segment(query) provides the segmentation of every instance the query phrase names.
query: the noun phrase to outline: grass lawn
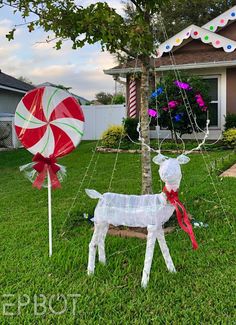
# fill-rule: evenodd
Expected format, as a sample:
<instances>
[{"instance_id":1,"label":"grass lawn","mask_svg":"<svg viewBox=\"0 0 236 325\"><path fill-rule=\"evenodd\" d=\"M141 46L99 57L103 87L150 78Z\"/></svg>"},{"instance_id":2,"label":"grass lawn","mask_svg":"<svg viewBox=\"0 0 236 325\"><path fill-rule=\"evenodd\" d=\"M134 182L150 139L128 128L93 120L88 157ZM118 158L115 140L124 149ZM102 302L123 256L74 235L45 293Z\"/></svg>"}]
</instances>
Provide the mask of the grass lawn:
<instances>
[{"instance_id":1,"label":"grass lawn","mask_svg":"<svg viewBox=\"0 0 236 325\"><path fill-rule=\"evenodd\" d=\"M30 184L19 171L18 167L31 161L31 155L24 150L0 153L0 222L1 226L0 249L0 276L1 298L0 324L149 324L236 324L236 272L235 251L236 179L230 178L220 179L215 172L210 178L206 168L212 161L228 154L225 150L204 154L206 165L201 154L191 155L191 162L183 167L183 178L179 195L190 213L198 220L208 223L210 227L195 229L196 237L200 247L198 251L193 251L188 237L182 230L178 230L166 237L177 272L173 274L168 273L158 247L156 247L148 290L141 289L140 284L145 252L145 241L133 238L127 239L108 236L106 242L107 266L97 265L94 277L87 277L86 272L88 245L92 234L91 225L81 217L84 212L91 214L97 202L84 196L84 191L77 193L95 146L95 142L83 142L77 151L59 161L68 169L67 177L61 190L53 191L53 257L48 259L47 191L33 189ZM141 186L140 175L140 155L123 153L119 155L112 190L117 192L139 194ZM95 154L96 168L93 173L94 162L90 167L82 189L89 186L102 192L107 191L116 154ZM154 192L159 192L161 188L156 166L153 166ZM57 315L52 311L61 311L64 306L63 296L58 301L53 295L62 294L67 297L67 307L64 313ZM37 305L37 312L43 315L34 315L34 299L40 302L45 301L44 307ZM73 301L69 294L78 294L76 299L75 316L73 314ZM6 307L8 312L15 316L3 316L3 308L6 303L13 305ZM227 165L236 161L236 155L232 155ZM25 305L17 310L18 300ZM28 297L31 301L26 305Z\"/></svg>"}]
</instances>

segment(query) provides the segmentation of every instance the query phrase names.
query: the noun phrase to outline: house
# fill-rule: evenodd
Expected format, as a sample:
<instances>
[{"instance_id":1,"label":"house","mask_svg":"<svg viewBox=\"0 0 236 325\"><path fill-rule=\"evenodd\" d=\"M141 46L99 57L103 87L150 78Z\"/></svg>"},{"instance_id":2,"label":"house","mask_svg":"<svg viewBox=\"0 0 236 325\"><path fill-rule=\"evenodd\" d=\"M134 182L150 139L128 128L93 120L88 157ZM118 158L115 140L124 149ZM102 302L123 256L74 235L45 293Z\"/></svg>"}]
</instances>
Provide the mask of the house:
<instances>
[{"instance_id":1,"label":"house","mask_svg":"<svg viewBox=\"0 0 236 325\"><path fill-rule=\"evenodd\" d=\"M211 138L218 138L224 128L225 116L228 113L236 113L236 16L236 5L203 26L192 25L186 28L161 44L157 50L157 59L150 60L159 78L168 71L176 70L183 71L200 76L205 79L209 86L211 98L209 112L211 123L211 129L210 134ZM125 77L127 81L127 98L129 98L130 87L128 87L130 83L130 78L137 72L141 71L140 66L135 62L129 62L128 64L103 71L107 74L111 75L115 78L119 77ZM139 111L140 103L140 81L137 77L136 82L136 98L137 112Z\"/></svg>"},{"instance_id":2,"label":"house","mask_svg":"<svg viewBox=\"0 0 236 325\"><path fill-rule=\"evenodd\" d=\"M0 70L0 115L9 114L14 114L17 106L19 102L26 92L34 88L34 86L22 81L4 73Z\"/></svg>"},{"instance_id":3,"label":"house","mask_svg":"<svg viewBox=\"0 0 236 325\"><path fill-rule=\"evenodd\" d=\"M82 97L70 92L69 89L71 88L67 88L61 85L57 85L49 82L45 82L43 83L39 85L38 84L38 88L40 86L45 86L58 87L66 90L78 101L80 105L90 105L90 101L86 99L83 97Z\"/></svg>"}]
</instances>

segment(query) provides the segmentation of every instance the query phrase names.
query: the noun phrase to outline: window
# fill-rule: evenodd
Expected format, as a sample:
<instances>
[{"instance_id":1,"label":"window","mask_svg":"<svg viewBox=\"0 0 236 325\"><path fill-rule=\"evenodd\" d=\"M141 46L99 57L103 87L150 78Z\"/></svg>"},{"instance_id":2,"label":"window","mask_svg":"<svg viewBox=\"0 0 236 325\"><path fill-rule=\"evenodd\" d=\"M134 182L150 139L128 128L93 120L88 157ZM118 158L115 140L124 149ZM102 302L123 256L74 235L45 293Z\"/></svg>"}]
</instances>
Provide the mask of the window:
<instances>
[{"instance_id":1,"label":"window","mask_svg":"<svg viewBox=\"0 0 236 325\"><path fill-rule=\"evenodd\" d=\"M219 80L218 77L204 77L204 80L207 84L209 88L209 94L211 101L208 108L209 113L210 125L210 126L214 127L218 127L219 125L219 97L218 84Z\"/></svg>"}]
</instances>

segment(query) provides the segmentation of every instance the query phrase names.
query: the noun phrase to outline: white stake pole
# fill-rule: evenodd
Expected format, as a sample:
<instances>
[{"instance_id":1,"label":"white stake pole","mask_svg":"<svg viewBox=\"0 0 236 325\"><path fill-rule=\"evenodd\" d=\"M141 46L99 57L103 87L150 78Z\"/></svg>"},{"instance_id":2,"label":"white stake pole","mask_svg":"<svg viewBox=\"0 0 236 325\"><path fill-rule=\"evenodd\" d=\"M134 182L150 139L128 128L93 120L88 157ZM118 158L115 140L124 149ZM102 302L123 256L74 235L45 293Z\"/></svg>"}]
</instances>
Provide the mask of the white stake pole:
<instances>
[{"instance_id":1,"label":"white stake pole","mask_svg":"<svg viewBox=\"0 0 236 325\"><path fill-rule=\"evenodd\" d=\"M49 233L49 257L53 256L52 255L52 213L51 196L51 181L49 171L47 172L48 184L48 217Z\"/></svg>"}]
</instances>

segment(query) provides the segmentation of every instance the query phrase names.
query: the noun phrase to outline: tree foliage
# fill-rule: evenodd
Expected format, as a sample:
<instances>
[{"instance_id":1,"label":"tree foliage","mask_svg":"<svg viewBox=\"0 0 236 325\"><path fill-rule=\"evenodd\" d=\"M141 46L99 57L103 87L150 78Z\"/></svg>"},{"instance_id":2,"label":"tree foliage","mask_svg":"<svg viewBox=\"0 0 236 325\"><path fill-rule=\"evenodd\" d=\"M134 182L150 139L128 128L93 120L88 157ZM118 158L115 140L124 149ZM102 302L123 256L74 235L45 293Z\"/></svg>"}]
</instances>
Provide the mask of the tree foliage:
<instances>
[{"instance_id":1,"label":"tree foliage","mask_svg":"<svg viewBox=\"0 0 236 325\"><path fill-rule=\"evenodd\" d=\"M166 37L170 37L177 33L191 24L195 24L201 26L205 24L209 21L213 19L227 10L236 4L236 0L207 0L209 1L201 0L173 0L160 4L160 10L161 14L156 21L157 26L153 28L155 37L157 42L162 42L166 40ZM126 19L129 21L133 20L137 13L136 7L131 3L133 2L128 2L125 6Z\"/></svg>"},{"instance_id":2,"label":"tree foliage","mask_svg":"<svg viewBox=\"0 0 236 325\"><path fill-rule=\"evenodd\" d=\"M116 93L118 94L114 94L112 100L112 104L124 104L125 102L125 98L123 94L121 93Z\"/></svg>"},{"instance_id":3,"label":"tree foliage","mask_svg":"<svg viewBox=\"0 0 236 325\"><path fill-rule=\"evenodd\" d=\"M78 4L76 0L4 0L0 0L0 4L9 5L17 9L28 23L29 32L33 32L36 28L41 27L47 32L51 31L55 34L56 44L56 48L60 49L64 40L71 39L74 49L83 47L86 44L93 44L100 41L102 49L118 55L118 53L125 53L129 58L138 59L141 64L141 109L140 109L142 137L147 145L150 143L149 124L149 119L147 114L148 98L148 83L150 71L150 57L155 54L157 45L155 36L157 27L156 20L157 12L159 12L162 5L171 2L171 0L131 0L136 9L135 15L132 19L128 19L119 13L105 2L98 2L84 7ZM152 192L151 161L151 156L146 145L142 145L142 192L147 194ZM9 40L14 39L15 26L7 36Z\"/></svg>"},{"instance_id":4,"label":"tree foliage","mask_svg":"<svg viewBox=\"0 0 236 325\"><path fill-rule=\"evenodd\" d=\"M175 84L176 77L171 73L162 78L156 88L162 87L163 91L158 97L151 99L149 107L154 109L158 108L158 124L163 128L167 128L172 131L180 134L181 137L184 134L190 134L194 131L199 132L206 127L207 111L197 103L195 96L200 93L204 100L206 107L209 105L210 98L209 98L207 85L204 80L196 76L190 76L186 74L181 75L181 81L189 84L192 89L185 92L186 93L190 106L186 107L183 99L184 91L181 91ZM172 102L175 107L172 107L170 102ZM195 117L197 122L195 124Z\"/></svg>"},{"instance_id":5,"label":"tree foliage","mask_svg":"<svg viewBox=\"0 0 236 325\"><path fill-rule=\"evenodd\" d=\"M104 92L100 92L96 94L95 97L96 99L100 104L107 105L111 104L112 102L113 95L109 93Z\"/></svg>"},{"instance_id":6,"label":"tree foliage","mask_svg":"<svg viewBox=\"0 0 236 325\"><path fill-rule=\"evenodd\" d=\"M195 25L201 26L205 24L209 21L221 14L236 4L236 0L190 0L173 0L166 6L162 6L161 10L163 19L168 37L172 36L183 29L192 24L197 24ZM164 34L160 35L160 39L163 40L163 35Z\"/></svg>"},{"instance_id":7,"label":"tree foliage","mask_svg":"<svg viewBox=\"0 0 236 325\"><path fill-rule=\"evenodd\" d=\"M103 50L107 50L111 53L124 52L130 57L134 58L139 54L147 57L155 53L156 48L153 33L154 26L152 22L156 12L160 10L160 5L170 0L158 0L154 1L150 0L132 0L131 2L135 5L136 13L133 19L127 19L123 16L117 13L115 9L111 7L105 2L98 2L84 7L73 0L57 0L47 1L35 0L31 1L27 0L0 0L0 4L12 6L21 12L22 17L28 21L28 28L30 32L34 31L39 26L48 32L53 30L56 40L56 48L59 50L64 40L68 39L72 40L74 49L83 47L86 44L93 44L100 41ZM15 26L7 36L9 40L14 39Z\"/></svg>"},{"instance_id":8,"label":"tree foliage","mask_svg":"<svg viewBox=\"0 0 236 325\"><path fill-rule=\"evenodd\" d=\"M70 91L72 88L73 87L68 87L61 84L57 84L59 85L56 85L56 87L66 91Z\"/></svg>"},{"instance_id":9,"label":"tree foliage","mask_svg":"<svg viewBox=\"0 0 236 325\"><path fill-rule=\"evenodd\" d=\"M122 93L118 93L113 95L111 93L107 93L102 91L96 94L95 95L96 101L97 101L101 104L105 105L116 104L121 104L125 103L125 98Z\"/></svg>"},{"instance_id":10,"label":"tree foliage","mask_svg":"<svg viewBox=\"0 0 236 325\"><path fill-rule=\"evenodd\" d=\"M33 85L33 82L26 77L22 76L21 76L17 79L19 80L26 83Z\"/></svg>"}]
</instances>

